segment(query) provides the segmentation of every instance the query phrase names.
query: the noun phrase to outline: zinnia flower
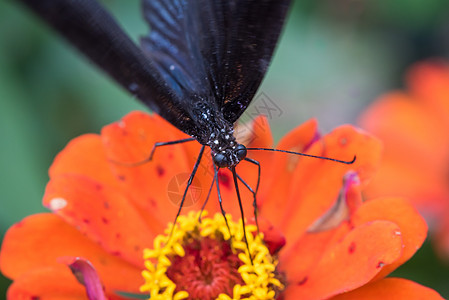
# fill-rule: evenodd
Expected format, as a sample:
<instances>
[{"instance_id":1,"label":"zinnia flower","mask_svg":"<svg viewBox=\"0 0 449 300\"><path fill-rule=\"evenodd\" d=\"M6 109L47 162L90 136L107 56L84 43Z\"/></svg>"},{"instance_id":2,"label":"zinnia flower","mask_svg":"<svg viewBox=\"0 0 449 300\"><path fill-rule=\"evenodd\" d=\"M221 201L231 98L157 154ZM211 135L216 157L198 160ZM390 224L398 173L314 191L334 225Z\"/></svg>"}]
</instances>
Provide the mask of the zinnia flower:
<instances>
[{"instance_id":1,"label":"zinnia flower","mask_svg":"<svg viewBox=\"0 0 449 300\"><path fill-rule=\"evenodd\" d=\"M399 198L381 198L363 202L360 194L379 163L380 144L376 139L350 126L343 126L322 137L318 134L316 121L312 120L295 129L279 142L278 148L349 160L357 154L357 161L350 165L277 153L260 151L249 154L262 165L260 189L258 195L260 236L253 222L247 222L248 243L252 259L248 257L232 178L228 170L220 170L220 189L227 217L227 227L220 212L215 189L205 209L209 213L199 222L199 214L212 179L210 158L205 159L172 236L170 223L176 214L183 189L176 185L192 167L200 146L193 142L158 149L152 162L136 166L125 165L145 160L155 142L180 139L186 137L156 115L134 112L121 121L105 127L100 135L88 134L75 139L57 156L49 172L51 176L42 202L53 212L29 216L9 229L3 242L0 258L0 267L3 273L14 281L8 291L8 299L124 299L125 295L151 293L152 299L364 299L441 299L437 292L405 279L384 277L414 254L425 238L427 229L425 222L409 203ZM272 138L265 119L257 118L242 137L249 138L249 147L272 147ZM237 168L239 174L253 189L257 182L257 166L242 161ZM252 220L252 194L240 183L245 216Z\"/></svg>"},{"instance_id":2,"label":"zinnia flower","mask_svg":"<svg viewBox=\"0 0 449 300\"><path fill-rule=\"evenodd\" d=\"M361 126L374 134L384 142L385 148L380 170L374 177L372 181L364 191L369 198L390 195L406 197L424 215L435 231L438 252L449 259L449 140L448 136L449 120L449 66L442 62L422 62L412 67L407 76L407 90L388 93L373 103L362 115L360 119Z\"/></svg>"}]
</instances>

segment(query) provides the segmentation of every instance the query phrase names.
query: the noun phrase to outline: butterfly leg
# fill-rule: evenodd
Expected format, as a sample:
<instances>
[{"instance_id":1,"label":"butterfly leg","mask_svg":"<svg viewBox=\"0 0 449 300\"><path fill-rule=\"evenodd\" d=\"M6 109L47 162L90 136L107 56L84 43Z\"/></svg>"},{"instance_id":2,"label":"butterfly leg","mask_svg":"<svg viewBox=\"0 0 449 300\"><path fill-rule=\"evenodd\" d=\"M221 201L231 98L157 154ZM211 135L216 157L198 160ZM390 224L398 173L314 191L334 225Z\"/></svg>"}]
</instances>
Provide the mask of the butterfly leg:
<instances>
[{"instance_id":1,"label":"butterfly leg","mask_svg":"<svg viewBox=\"0 0 449 300\"><path fill-rule=\"evenodd\" d=\"M203 145L199 153L198 157L188 181L181 201L180 204L178 211L174 220L172 229L171 229L169 237L171 238L178 218L180 214L185 200L187 195L188 190L193 181L195 175L197 171L201 161L204 152L205 146Z\"/></svg>"},{"instance_id":2,"label":"butterfly leg","mask_svg":"<svg viewBox=\"0 0 449 300\"><path fill-rule=\"evenodd\" d=\"M215 176L214 176L211 184L206 198L201 208L200 214L198 220L201 223L202 212L204 211L205 207L207 204L210 197L211 192L214 185L216 179Z\"/></svg>"},{"instance_id":3,"label":"butterfly leg","mask_svg":"<svg viewBox=\"0 0 449 300\"><path fill-rule=\"evenodd\" d=\"M218 168L214 163L214 180L216 184L218 196L220 208L230 235L230 237L232 237L232 233L229 226L226 216L226 212L225 212L222 204L222 200L219 185L218 172Z\"/></svg>"},{"instance_id":4,"label":"butterfly leg","mask_svg":"<svg viewBox=\"0 0 449 300\"><path fill-rule=\"evenodd\" d=\"M164 142L159 142L155 143L149 156L144 162L151 161L154 155L155 151L158 147L170 145L180 144L183 143L193 141L196 139L194 138L186 138L188 139L183 139L174 141Z\"/></svg>"},{"instance_id":5,"label":"butterfly leg","mask_svg":"<svg viewBox=\"0 0 449 300\"><path fill-rule=\"evenodd\" d=\"M173 145L187 142L196 140L194 139L196 138L189 138L185 139L167 142L159 142L155 143L149 156L149 157L141 161L136 162L132 163L124 163L122 162L109 159L109 161L115 164L128 167L135 167L140 166L151 161L154 155L154 153L157 147L169 145Z\"/></svg>"},{"instance_id":6,"label":"butterfly leg","mask_svg":"<svg viewBox=\"0 0 449 300\"><path fill-rule=\"evenodd\" d=\"M257 230L257 234L259 234L259 227L257 213L257 207L256 192L250 187L248 183L247 183L237 174L238 179L245 185L248 190L252 193L253 197L253 202L254 214Z\"/></svg>"},{"instance_id":7,"label":"butterfly leg","mask_svg":"<svg viewBox=\"0 0 449 300\"><path fill-rule=\"evenodd\" d=\"M253 265L253 261L250 250L247 237L246 230L244 213L242 203L240 194L238 186L237 175L235 170L235 166L234 166L230 168L232 172L233 176L233 179L239 204L240 211L242 220L243 232L246 245L248 252L249 257L251 261L252 266Z\"/></svg>"},{"instance_id":8,"label":"butterfly leg","mask_svg":"<svg viewBox=\"0 0 449 300\"><path fill-rule=\"evenodd\" d=\"M261 172L261 167L259 162L253 159L249 158L245 158L245 161L247 161L251 163L256 165L258 168L258 177L255 191L251 190L247 184L247 187L253 194L253 205L255 220L258 232L259 235L259 227L257 215L257 195L260 184ZM245 184L246 186L246 183L244 183Z\"/></svg>"}]
</instances>

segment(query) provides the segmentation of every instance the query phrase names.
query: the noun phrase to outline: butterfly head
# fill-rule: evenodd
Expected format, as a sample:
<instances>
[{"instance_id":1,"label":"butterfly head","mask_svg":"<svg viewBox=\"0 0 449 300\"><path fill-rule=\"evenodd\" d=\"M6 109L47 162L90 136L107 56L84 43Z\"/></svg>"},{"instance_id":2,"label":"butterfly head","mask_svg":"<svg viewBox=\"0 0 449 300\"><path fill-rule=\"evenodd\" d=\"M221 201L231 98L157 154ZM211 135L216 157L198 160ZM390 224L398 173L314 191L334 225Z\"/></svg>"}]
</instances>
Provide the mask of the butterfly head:
<instances>
[{"instance_id":1,"label":"butterfly head","mask_svg":"<svg viewBox=\"0 0 449 300\"><path fill-rule=\"evenodd\" d=\"M216 166L220 168L224 168L234 166L236 165L247 156L247 150L245 146L241 144L236 144L236 145L230 148L228 148L223 151L216 153L212 153L213 160Z\"/></svg>"}]
</instances>

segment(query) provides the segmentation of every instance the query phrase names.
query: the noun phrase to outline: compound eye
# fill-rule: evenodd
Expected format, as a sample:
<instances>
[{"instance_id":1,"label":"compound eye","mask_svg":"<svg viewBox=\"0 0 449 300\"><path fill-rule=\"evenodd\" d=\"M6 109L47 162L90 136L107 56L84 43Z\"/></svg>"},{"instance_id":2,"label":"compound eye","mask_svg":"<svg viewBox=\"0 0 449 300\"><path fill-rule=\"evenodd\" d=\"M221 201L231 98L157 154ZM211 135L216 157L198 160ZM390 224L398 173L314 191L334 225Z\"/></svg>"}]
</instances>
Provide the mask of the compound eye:
<instances>
[{"instance_id":1,"label":"compound eye","mask_svg":"<svg viewBox=\"0 0 449 300\"><path fill-rule=\"evenodd\" d=\"M239 160L244 160L242 159L246 158L247 154L247 150L245 146L241 144L239 144L236 148L236 156L237 156Z\"/></svg>"},{"instance_id":2,"label":"compound eye","mask_svg":"<svg viewBox=\"0 0 449 300\"><path fill-rule=\"evenodd\" d=\"M227 157L223 154L221 153L217 153L213 158L215 165L219 167L219 168L223 168L228 167L229 164L228 161Z\"/></svg>"}]
</instances>

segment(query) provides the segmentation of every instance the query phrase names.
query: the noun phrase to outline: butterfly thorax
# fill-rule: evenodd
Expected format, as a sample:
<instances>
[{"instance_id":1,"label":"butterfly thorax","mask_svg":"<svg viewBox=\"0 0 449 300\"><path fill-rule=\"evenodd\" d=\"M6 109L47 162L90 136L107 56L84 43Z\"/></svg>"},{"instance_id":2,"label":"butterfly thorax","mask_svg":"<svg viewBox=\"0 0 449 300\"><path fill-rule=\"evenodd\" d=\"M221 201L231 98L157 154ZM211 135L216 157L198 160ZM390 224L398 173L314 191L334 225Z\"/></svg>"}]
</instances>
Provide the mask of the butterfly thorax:
<instances>
[{"instance_id":1,"label":"butterfly thorax","mask_svg":"<svg viewBox=\"0 0 449 300\"><path fill-rule=\"evenodd\" d=\"M233 124L227 121L219 110L211 107L209 103L203 102L198 102L192 110L192 112L195 117L197 128L201 128L201 133L194 137L202 144L210 147L213 160L217 167L222 168L235 166L246 157L246 147L243 145L238 143L235 138Z\"/></svg>"}]
</instances>

